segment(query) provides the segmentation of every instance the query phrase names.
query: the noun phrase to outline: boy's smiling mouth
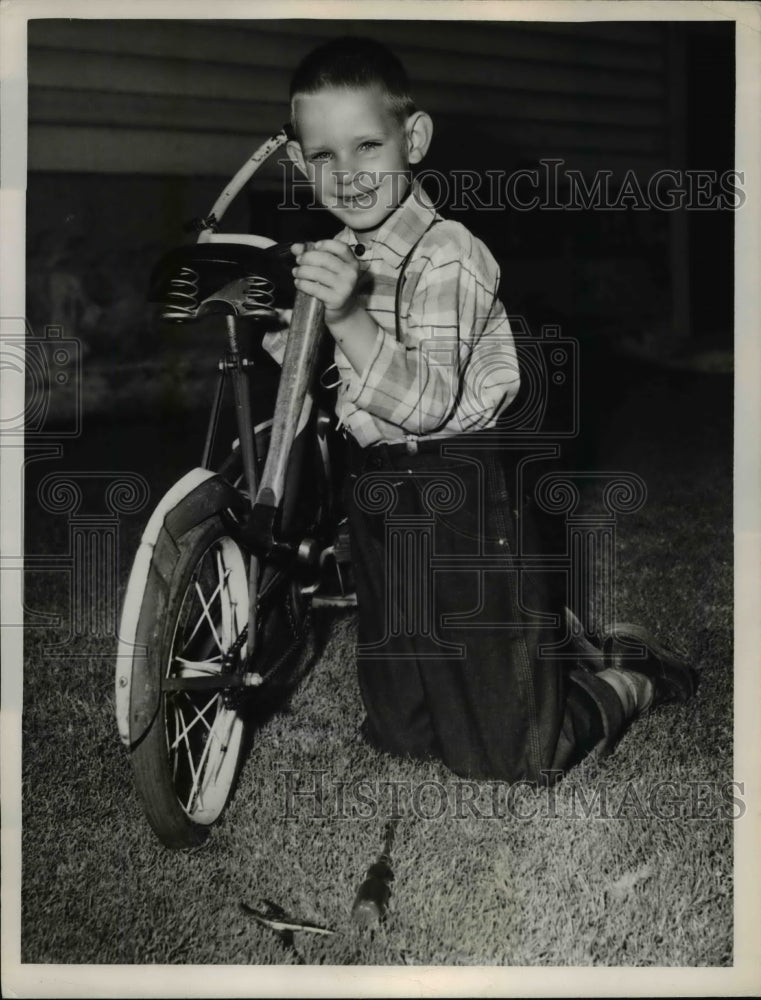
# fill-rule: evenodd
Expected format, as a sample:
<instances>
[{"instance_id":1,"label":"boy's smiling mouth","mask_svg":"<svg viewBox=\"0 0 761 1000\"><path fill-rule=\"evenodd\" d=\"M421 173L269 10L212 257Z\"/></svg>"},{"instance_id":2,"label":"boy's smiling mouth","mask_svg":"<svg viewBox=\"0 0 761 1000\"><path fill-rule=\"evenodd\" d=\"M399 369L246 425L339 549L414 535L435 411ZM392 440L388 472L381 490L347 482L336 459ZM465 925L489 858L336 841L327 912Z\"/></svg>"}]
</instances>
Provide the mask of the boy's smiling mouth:
<instances>
[{"instance_id":1,"label":"boy's smiling mouth","mask_svg":"<svg viewBox=\"0 0 761 1000\"><path fill-rule=\"evenodd\" d=\"M374 206L376 202L376 194L375 190L370 190L357 195L348 196L338 196L338 200L342 207L349 208L365 208Z\"/></svg>"}]
</instances>

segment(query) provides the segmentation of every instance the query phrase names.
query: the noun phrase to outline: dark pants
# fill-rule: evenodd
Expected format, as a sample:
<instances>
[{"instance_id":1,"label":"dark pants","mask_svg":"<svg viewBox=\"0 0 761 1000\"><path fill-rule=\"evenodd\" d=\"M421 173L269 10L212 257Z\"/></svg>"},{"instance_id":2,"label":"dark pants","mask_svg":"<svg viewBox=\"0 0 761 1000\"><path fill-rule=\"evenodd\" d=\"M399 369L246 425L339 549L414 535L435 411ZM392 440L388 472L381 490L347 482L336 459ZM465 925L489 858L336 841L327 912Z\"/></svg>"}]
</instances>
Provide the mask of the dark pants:
<instances>
[{"instance_id":1,"label":"dark pants","mask_svg":"<svg viewBox=\"0 0 761 1000\"><path fill-rule=\"evenodd\" d=\"M439 758L457 775L481 779L551 781L597 745L604 751L612 748L624 725L619 701L611 688L569 655L562 610L550 591L550 574L517 559L516 502L509 495L500 455L477 435L449 439L435 449L429 442L415 455L398 446L350 447L345 492L359 605L358 680L367 715L365 734L378 748L394 754ZM550 647L563 648L566 657L555 656Z\"/></svg>"}]
</instances>

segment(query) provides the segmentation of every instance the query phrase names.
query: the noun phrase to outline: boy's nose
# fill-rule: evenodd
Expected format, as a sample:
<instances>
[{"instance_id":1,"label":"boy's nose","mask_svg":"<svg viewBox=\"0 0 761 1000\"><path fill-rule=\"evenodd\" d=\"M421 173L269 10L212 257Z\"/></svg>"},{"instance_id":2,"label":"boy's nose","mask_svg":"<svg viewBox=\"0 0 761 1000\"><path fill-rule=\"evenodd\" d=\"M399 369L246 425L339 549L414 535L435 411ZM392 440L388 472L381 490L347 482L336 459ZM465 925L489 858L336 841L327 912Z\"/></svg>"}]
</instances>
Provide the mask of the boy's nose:
<instances>
[{"instance_id":1,"label":"boy's nose","mask_svg":"<svg viewBox=\"0 0 761 1000\"><path fill-rule=\"evenodd\" d=\"M335 173L336 185L339 190L357 194L368 188L371 179L368 173L361 163L357 162L352 156L348 155L337 160L335 167Z\"/></svg>"},{"instance_id":2,"label":"boy's nose","mask_svg":"<svg viewBox=\"0 0 761 1000\"><path fill-rule=\"evenodd\" d=\"M336 186L339 193L351 195L358 195L369 192L374 186L374 176L365 169L359 168L350 170L337 171Z\"/></svg>"},{"instance_id":3,"label":"boy's nose","mask_svg":"<svg viewBox=\"0 0 761 1000\"><path fill-rule=\"evenodd\" d=\"M345 161L337 165L335 173L337 185L339 189L346 190L353 187L357 171L356 165L349 161Z\"/></svg>"}]
</instances>

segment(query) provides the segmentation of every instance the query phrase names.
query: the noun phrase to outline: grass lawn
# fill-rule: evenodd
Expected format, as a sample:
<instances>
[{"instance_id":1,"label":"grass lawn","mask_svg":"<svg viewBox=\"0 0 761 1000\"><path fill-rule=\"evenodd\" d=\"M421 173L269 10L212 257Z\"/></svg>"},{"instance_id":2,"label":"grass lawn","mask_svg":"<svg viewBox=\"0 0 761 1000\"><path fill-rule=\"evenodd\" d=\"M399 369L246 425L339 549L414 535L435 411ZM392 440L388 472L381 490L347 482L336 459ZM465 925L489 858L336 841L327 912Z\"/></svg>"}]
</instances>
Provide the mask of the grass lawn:
<instances>
[{"instance_id":1,"label":"grass lawn","mask_svg":"<svg viewBox=\"0 0 761 1000\"><path fill-rule=\"evenodd\" d=\"M128 757L117 736L113 712L112 646L102 638L78 644L79 658L53 658L43 647L61 636L40 628L26 631L23 796L22 961L46 963L160 963L406 965L728 966L732 964L732 818L742 809L723 796L732 776L732 380L724 376L661 372L643 367L618 381L599 409L597 468L636 472L649 486L645 507L618 520L616 598L619 619L640 622L690 657L702 674L698 696L686 707L665 706L630 726L612 757L589 760L549 791L460 782L442 766L389 758L370 749L357 734L362 714L353 665L356 625L353 611L319 610L315 617L324 644L316 664L285 709L256 733L233 803L204 848L171 853L153 839L133 791ZM67 469L137 470L152 483L153 500L194 461L202 437L181 434L172 453L139 425L103 425L65 448ZM355 890L379 851L390 803L392 782L408 808L396 831L389 919L374 933L353 927L349 914ZM253 921L238 905L274 900L289 913L336 930L330 938L296 931L291 945ZM29 552L65 552L66 518L40 514L30 487L27 534ZM63 573L30 574L27 600L34 609L67 613L68 583ZM147 510L121 522L119 583L123 586ZM323 794L288 797L289 789L308 793L316 781ZM40 475L58 466L40 463Z\"/></svg>"}]
</instances>

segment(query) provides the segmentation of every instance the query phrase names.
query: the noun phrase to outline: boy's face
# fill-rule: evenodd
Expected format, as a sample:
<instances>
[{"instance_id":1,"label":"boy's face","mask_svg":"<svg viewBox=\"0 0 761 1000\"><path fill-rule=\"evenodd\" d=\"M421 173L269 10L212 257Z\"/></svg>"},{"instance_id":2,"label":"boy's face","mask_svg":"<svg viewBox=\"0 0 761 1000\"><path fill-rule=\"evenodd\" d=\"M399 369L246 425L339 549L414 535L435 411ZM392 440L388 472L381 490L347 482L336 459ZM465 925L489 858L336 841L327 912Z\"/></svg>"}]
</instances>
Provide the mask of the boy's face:
<instances>
[{"instance_id":1,"label":"boy's face","mask_svg":"<svg viewBox=\"0 0 761 1000\"><path fill-rule=\"evenodd\" d=\"M376 87L358 89L326 89L314 94L297 95L294 102L296 128L300 142L290 144L289 153L302 169L314 186L317 199L343 223L356 231L373 232L404 198L410 183L409 163L419 160L411 133L411 119L404 126L393 115L381 90Z\"/></svg>"}]
</instances>

